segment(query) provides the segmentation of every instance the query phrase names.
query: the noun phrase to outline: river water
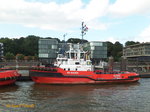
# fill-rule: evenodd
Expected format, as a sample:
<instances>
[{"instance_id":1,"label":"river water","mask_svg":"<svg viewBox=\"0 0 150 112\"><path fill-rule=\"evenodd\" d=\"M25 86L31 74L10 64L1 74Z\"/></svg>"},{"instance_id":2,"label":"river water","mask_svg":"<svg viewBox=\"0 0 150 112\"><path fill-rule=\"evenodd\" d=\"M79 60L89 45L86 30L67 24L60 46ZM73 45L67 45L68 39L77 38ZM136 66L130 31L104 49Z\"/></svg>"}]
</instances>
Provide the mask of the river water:
<instances>
[{"instance_id":1,"label":"river water","mask_svg":"<svg viewBox=\"0 0 150 112\"><path fill-rule=\"evenodd\" d=\"M0 112L150 112L150 78L146 78L148 79L142 79L138 82L136 83L124 84L102 85L49 85L35 84L35 83L31 81L23 82L16 82L16 84L15 85L7 86L0 87Z\"/></svg>"}]
</instances>

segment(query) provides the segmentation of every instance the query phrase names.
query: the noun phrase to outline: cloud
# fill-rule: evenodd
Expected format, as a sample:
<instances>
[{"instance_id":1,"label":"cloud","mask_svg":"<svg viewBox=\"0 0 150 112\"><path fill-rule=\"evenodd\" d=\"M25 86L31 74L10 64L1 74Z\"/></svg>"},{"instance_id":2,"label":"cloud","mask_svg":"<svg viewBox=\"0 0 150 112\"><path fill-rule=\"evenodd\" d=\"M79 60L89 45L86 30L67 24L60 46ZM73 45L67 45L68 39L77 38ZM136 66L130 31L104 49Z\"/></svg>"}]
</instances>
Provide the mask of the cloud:
<instances>
[{"instance_id":1,"label":"cloud","mask_svg":"<svg viewBox=\"0 0 150 112\"><path fill-rule=\"evenodd\" d=\"M55 2L41 3L43 2L30 2L23 0L0 0L0 23L20 24L29 27L35 27L43 29L54 30L61 31L70 29L75 27L79 27L79 26L83 20L84 21L90 24L91 28L100 29L106 29L107 25L104 24L99 22L98 19L106 14L109 3L109 1L107 0L92 0L87 4L84 3L80 0L71 0L70 2L62 4L58 4ZM98 26L94 25L98 23ZM95 22L92 21L97 21Z\"/></svg>"},{"instance_id":2,"label":"cloud","mask_svg":"<svg viewBox=\"0 0 150 112\"><path fill-rule=\"evenodd\" d=\"M106 41L108 41L114 43L119 40L114 37L108 37Z\"/></svg>"},{"instance_id":3,"label":"cloud","mask_svg":"<svg viewBox=\"0 0 150 112\"><path fill-rule=\"evenodd\" d=\"M146 42L150 42L150 25L142 31L141 32L139 35L140 36L138 36L134 39L135 41Z\"/></svg>"},{"instance_id":4,"label":"cloud","mask_svg":"<svg viewBox=\"0 0 150 112\"><path fill-rule=\"evenodd\" d=\"M98 41L108 41L114 43L119 40L115 37L111 36L109 37L102 38ZM94 39L90 40L93 41L93 40ZM95 41L97 41L96 39Z\"/></svg>"},{"instance_id":5,"label":"cloud","mask_svg":"<svg viewBox=\"0 0 150 112\"><path fill-rule=\"evenodd\" d=\"M120 17L124 16L128 16L134 14L146 14L150 13L150 6L149 8L150 4L150 0L116 0L116 2L114 4L110 5L109 10L109 14L113 15L114 16Z\"/></svg>"},{"instance_id":6,"label":"cloud","mask_svg":"<svg viewBox=\"0 0 150 112\"><path fill-rule=\"evenodd\" d=\"M111 24L107 23L103 24L105 23L102 23L98 22L100 21L95 20L93 21L89 21L87 25L88 25L89 29L98 30L106 30L109 26Z\"/></svg>"}]
</instances>

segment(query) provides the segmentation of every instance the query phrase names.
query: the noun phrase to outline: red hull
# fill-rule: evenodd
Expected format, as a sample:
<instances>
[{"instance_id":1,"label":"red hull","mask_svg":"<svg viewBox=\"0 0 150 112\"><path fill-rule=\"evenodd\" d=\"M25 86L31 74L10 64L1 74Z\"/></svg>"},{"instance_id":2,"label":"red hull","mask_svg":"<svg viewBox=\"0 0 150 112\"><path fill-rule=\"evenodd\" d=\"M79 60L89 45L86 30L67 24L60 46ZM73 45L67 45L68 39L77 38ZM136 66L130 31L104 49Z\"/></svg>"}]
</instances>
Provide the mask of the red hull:
<instances>
[{"instance_id":1,"label":"red hull","mask_svg":"<svg viewBox=\"0 0 150 112\"><path fill-rule=\"evenodd\" d=\"M12 84L16 82L16 79L21 75L15 70L7 70L1 69L0 72L0 86L5 85L7 85Z\"/></svg>"},{"instance_id":2,"label":"red hull","mask_svg":"<svg viewBox=\"0 0 150 112\"><path fill-rule=\"evenodd\" d=\"M0 86L4 85L8 85L12 84L16 82L16 80L8 80L4 81L0 81Z\"/></svg>"},{"instance_id":3,"label":"red hull","mask_svg":"<svg viewBox=\"0 0 150 112\"><path fill-rule=\"evenodd\" d=\"M112 73L106 74L102 73L98 73L91 71L66 71L60 68L56 68L56 72L55 70L50 71L46 70L47 71L41 70L30 70L30 75L33 81L37 83L50 84L93 84L110 83L122 83L135 82L139 80L139 78L138 74L134 73L128 73L130 72L122 73Z\"/></svg>"},{"instance_id":4,"label":"red hull","mask_svg":"<svg viewBox=\"0 0 150 112\"><path fill-rule=\"evenodd\" d=\"M97 84L112 83L127 83L132 82L136 82L140 79L126 80L118 80L120 79L116 80L112 80L108 81L110 80L104 81L94 81L84 78L85 79L81 78L55 78L41 77L32 77L32 80L37 83L46 84Z\"/></svg>"}]
</instances>

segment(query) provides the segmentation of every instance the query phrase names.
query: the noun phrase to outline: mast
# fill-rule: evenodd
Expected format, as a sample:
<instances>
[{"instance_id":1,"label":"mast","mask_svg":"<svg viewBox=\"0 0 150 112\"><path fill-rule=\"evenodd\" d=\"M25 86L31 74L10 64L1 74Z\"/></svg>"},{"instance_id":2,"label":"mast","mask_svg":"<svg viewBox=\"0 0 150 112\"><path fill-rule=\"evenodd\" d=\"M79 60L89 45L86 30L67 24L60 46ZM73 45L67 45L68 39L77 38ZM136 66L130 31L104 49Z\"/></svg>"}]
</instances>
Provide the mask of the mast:
<instances>
[{"instance_id":1,"label":"mast","mask_svg":"<svg viewBox=\"0 0 150 112\"><path fill-rule=\"evenodd\" d=\"M83 31L84 27L83 29L84 22L82 22L81 31L82 40L83 42L84 30Z\"/></svg>"},{"instance_id":2,"label":"mast","mask_svg":"<svg viewBox=\"0 0 150 112\"><path fill-rule=\"evenodd\" d=\"M81 29L81 33L82 39L81 43L83 43L83 39L84 35L86 35L87 30L88 32L88 28L84 23L83 21L82 23L81 26L82 24Z\"/></svg>"},{"instance_id":3,"label":"mast","mask_svg":"<svg viewBox=\"0 0 150 112\"><path fill-rule=\"evenodd\" d=\"M66 42L65 38L67 34L67 33L63 35L64 41L62 45L62 47L60 51L61 54L65 55L66 46Z\"/></svg>"}]
</instances>

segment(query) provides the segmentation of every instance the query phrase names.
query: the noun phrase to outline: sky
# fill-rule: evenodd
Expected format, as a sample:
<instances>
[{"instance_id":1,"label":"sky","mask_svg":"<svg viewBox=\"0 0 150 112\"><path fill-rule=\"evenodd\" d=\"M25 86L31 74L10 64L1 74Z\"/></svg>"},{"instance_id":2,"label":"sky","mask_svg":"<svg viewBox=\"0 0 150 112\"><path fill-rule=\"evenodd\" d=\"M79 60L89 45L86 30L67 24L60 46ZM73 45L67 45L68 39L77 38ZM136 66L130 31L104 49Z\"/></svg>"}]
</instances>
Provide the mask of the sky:
<instances>
[{"instance_id":1,"label":"sky","mask_svg":"<svg viewBox=\"0 0 150 112\"><path fill-rule=\"evenodd\" d=\"M81 38L81 23L83 22L88 28L88 30L84 36L84 39L91 41L109 41L114 42L118 41L124 44L127 41L150 42L150 0L0 0L0 38L3 37L16 38L25 37L29 35L33 35L43 37L48 37L59 38L60 40L64 39L63 35L66 34L65 40L72 38Z\"/></svg>"}]
</instances>

